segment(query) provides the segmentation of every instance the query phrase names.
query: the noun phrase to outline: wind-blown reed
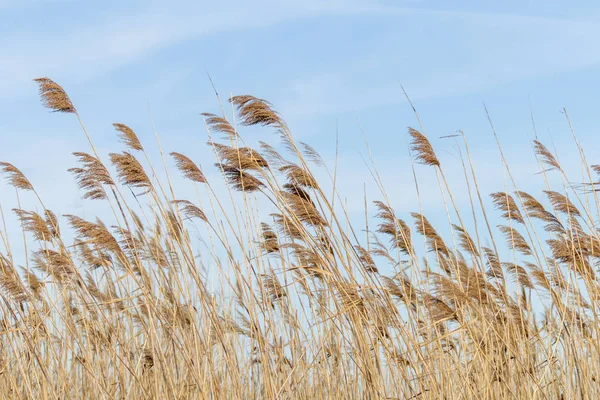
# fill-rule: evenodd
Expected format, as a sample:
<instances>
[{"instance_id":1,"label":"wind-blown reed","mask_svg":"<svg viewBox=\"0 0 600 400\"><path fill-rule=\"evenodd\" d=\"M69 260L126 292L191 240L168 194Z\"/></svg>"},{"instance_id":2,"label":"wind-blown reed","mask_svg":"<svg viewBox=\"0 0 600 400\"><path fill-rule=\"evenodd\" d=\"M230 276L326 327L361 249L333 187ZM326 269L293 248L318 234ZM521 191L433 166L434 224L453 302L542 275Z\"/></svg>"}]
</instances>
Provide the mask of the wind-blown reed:
<instances>
[{"instance_id":1,"label":"wind-blown reed","mask_svg":"<svg viewBox=\"0 0 600 400\"><path fill-rule=\"evenodd\" d=\"M46 208L25 173L6 161L0 164L7 186L35 193L40 208L12 210L22 227L23 236L2 229L0 255L0 395L4 398L265 398L454 399L462 398L539 399L600 398L600 287L597 276L600 253L600 236L595 225L599 215L592 181L578 186L569 180L555 155L536 139L533 146L540 163L541 180L555 173L563 185L548 187L536 198L523 188L500 186L485 203L479 192L474 165L465 162L465 172L484 209L456 204L433 145L423 132L408 128L412 161L435 171L440 183L440 210L448 198L454 207L446 223L426 217L421 210L395 210L375 173L382 194L368 207L365 227L353 220L338 201L335 178L318 152L308 144L297 142L283 118L269 102L249 95L230 98L236 117L202 113L215 160L200 163L179 152L171 151L172 165L198 193L198 199L176 198L177 186L157 176L139 136L124 123L113 124L126 150L99 156L89 136L92 153L74 152L78 166L70 169L84 199L96 201L114 216L105 222L72 215L58 216ZM79 116L65 89L46 77L37 81L44 106L52 110ZM257 126L280 135L273 145L268 138L256 150L244 143L244 126ZM27 254L15 254L10 245L24 239ZM222 194L212 176L221 175L230 192ZM214 163L216 175L198 167ZM474 215L484 215L467 226L464 222ZM377 219L375 230L368 221Z\"/></svg>"}]
</instances>

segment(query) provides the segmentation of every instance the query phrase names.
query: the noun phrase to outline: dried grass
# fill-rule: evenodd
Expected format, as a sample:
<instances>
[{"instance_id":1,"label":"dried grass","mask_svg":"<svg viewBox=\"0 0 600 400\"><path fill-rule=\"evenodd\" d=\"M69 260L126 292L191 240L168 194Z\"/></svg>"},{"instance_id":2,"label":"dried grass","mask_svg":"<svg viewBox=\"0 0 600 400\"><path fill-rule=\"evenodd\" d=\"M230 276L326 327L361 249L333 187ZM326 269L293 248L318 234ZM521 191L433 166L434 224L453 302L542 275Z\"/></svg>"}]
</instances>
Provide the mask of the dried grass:
<instances>
[{"instance_id":1,"label":"dried grass","mask_svg":"<svg viewBox=\"0 0 600 400\"><path fill-rule=\"evenodd\" d=\"M393 199L366 204L364 227L358 223L332 181L317 179L326 163L311 145L294 141L288 126L270 103L252 96L231 97L240 124L273 127L283 136L281 147L261 141L259 151L244 145L243 134L224 117L203 113L224 183L207 181L202 170L188 157L172 151L176 166L188 181L166 181L173 197L167 197L149 158L152 182L139 161L129 152L109 154L118 179L113 179L97 153L75 152L79 166L71 169L84 198L114 215L105 222L71 215L57 216L43 206L12 206L23 235L2 230L0 256L0 394L2 398L373 398L450 399L456 398L533 399L599 398L600 369L597 268L600 261L600 241L593 216L594 194L569 185L555 189L547 179L546 199L539 201L526 191L492 193L495 212L485 209L486 220L505 223L486 232L476 209L455 207L456 214L430 220L420 212L393 208ZM451 191L435 152L426 136L411 128L408 132L415 161L435 167L444 191ZM43 104L54 111L76 113L75 108L61 86L46 78L38 79ZM0 163L9 185L20 190L34 190L24 174L12 164ZM569 183L555 156L536 140L534 146L549 175L555 170ZM113 124L127 150L144 151L136 134L124 124ZM197 200L173 200L188 182L198 194ZM148 196L140 200L122 185L144 189ZM418 238L399 216L411 214ZM478 217L466 227L460 214ZM211 134L219 133L228 144L216 143ZM362 190L352 193L364 200ZM504 245L493 235L506 238ZM242 193L230 193L225 185Z\"/></svg>"}]
</instances>

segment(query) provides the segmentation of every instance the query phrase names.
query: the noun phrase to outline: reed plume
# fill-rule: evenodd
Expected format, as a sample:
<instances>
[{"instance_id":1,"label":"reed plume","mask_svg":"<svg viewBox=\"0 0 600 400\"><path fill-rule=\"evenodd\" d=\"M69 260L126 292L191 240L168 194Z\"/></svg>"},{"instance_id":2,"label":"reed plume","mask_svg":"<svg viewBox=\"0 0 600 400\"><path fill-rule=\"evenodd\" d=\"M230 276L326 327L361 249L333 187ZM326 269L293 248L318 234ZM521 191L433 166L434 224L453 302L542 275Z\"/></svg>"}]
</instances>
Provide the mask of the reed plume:
<instances>
[{"instance_id":1,"label":"reed plume","mask_svg":"<svg viewBox=\"0 0 600 400\"><path fill-rule=\"evenodd\" d=\"M42 102L44 106L56 112L75 113L76 111L69 97L61 86L45 76L44 78L33 79L39 85L39 93L42 99Z\"/></svg>"},{"instance_id":2,"label":"reed plume","mask_svg":"<svg viewBox=\"0 0 600 400\"><path fill-rule=\"evenodd\" d=\"M199 183L207 183L204 175L198 166L190 159L186 156L182 154L175 152L171 152L171 156L175 159L176 165L180 171L186 178Z\"/></svg>"},{"instance_id":3,"label":"reed plume","mask_svg":"<svg viewBox=\"0 0 600 400\"><path fill-rule=\"evenodd\" d=\"M580 211L576 208L574 204L569 200L567 196L555 191L545 190L544 192L547 196L553 207L557 210L565 214L580 217L581 215Z\"/></svg>"},{"instance_id":4,"label":"reed plume","mask_svg":"<svg viewBox=\"0 0 600 400\"><path fill-rule=\"evenodd\" d=\"M24 230L32 233L35 239L42 241L46 241L50 242L54 239L59 237L59 233L54 226L58 226L54 216L48 220L35 212L31 212L19 209L15 209L13 210L21 222L22 228Z\"/></svg>"},{"instance_id":5,"label":"reed plume","mask_svg":"<svg viewBox=\"0 0 600 400\"><path fill-rule=\"evenodd\" d=\"M242 170L238 168L225 164L215 164L221 168L223 174L226 178L229 184L235 189L239 191L247 192L251 192L259 190L264 184L260 180L249 173Z\"/></svg>"},{"instance_id":6,"label":"reed plume","mask_svg":"<svg viewBox=\"0 0 600 400\"><path fill-rule=\"evenodd\" d=\"M248 95L232 96L229 101L236 107L240 121L244 125L278 126L281 126L282 121L277 113L273 109L271 104L265 100Z\"/></svg>"},{"instance_id":7,"label":"reed plume","mask_svg":"<svg viewBox=\"0 0 600 400\"><path fill-rule=\"evenodd\" d=\"M25 176L18 168L11 164L6 162L0 162L0 167L2 171L6 176L7 181L14 187L18 189L25 190L33 190L33 186L30 182Z\"/></svg>"},{"instance_id":8,"label":"reed plume","mask_svg":"<svg viewBox=\"0 0 600 400\"><path fill-rule=\"evenodd\" d=\"M83 199L102 200L107 198L106 192L103 185L114 185L114 182L105 166L96 158L86 153L80 152L72 153L77 157L79 162L84 166L82 167L70 168L68 171L75 175L79 188L84 191Z\"/></svg>"},{"instance_id":9,"label":"reed plume","mask_svg":"<svg viewBox=\"0 0 600 400\"><path fill-rule=\"evenodd\" d=\"M131 128L124 124L120 123L114 123L113 125L115 129L119 132L119 136L123 143L128 147L133 150L143 151L143 147L139 139L135 133Z\"/></svg>"},{"instance_id":10,"label":"reed plume","mask_svg":"<svg viewBox=\"0 0 600 400\"><path fill-rule=\"evenodd\" d=\"M234 139L238 137L238 135L234 127L230 124L228 120L224 118L211 113L202 113L201 115L205 118L205 122L211 130L211 131L219 133L224 134L226 139Z\"/></svg>"},{"instance_id":11,"label":"reed plume","mask_svg":"<svg viewBox=\"0 0 600 400\"><path fill-rule=\"evenodd\" d=\"M414 129L409 127L409 134L412 138L410 150L415 152L415 159L419 162L425 165L434 166L440 167L440 163L427 137L420 132Z\"/></svg>"},{"instance_id":12,"label":"reed plume","mask_svg":"<svg viewBox=\"0 0 600 400\"><path fill-rule=\"evenodd\" d=\"M181 212L189 219L194 218L198 218L204 221L208 221L206 216L202 210L191 202L187 200L174 200L173 203L178 205Z\"/></svg>"},{"instance_id":13,"label":"reed plume","mask_svg":"<svg viewBox=\"0 0 600 400\"><path fill-rule=\"evenodd\" d=\"M511 220L524 224L524 220L520 211L514 199L510 194L502 192L491 193L491 196L494 204L499 210L503 211L502 217Z\"/></svg>"},{"instance_id":14,"label":"reed plume","mask_svg":"<svg viewBox=\"0 0 600 400\"><path fill-rule=\"evenodd\" d=\"M560 170L561 166L560 165L554 156L540 141L534 140L533 142L536 153L539 155L543 163L547 165L551 169L556 169Z\"/></svg>"},{"instance_id":15,"label":"reed plume","mask_svg":"<svg viewBox=\"0 0 600 400\"><path fill-rule=\"evenodd\" d=\"M510 226L500 225L498 227L500 231L505 237L507 241L509 247L518 251L525 255L532 255L531 248L527 243L525 239L517 230Z\"/></svg>"},{"instance_id":16,"label":"reed plume","mask_svg":"<svg viewBox=\"0 0 600 400\"><path fill-rule=\"evenodd\" d=\"M535 399L598 398L600 394L600 326L598 322L600 241L592 211L597 200L589 185L575 186L562 169L557 183L543 172L544 196L524 190L492 192L490 205L483 202L473 163L465 194L477 193L480 208L453 193L427 136L409 127L413 161L434 167L445 196L431 197L418 176L414 175L416 191L402 190L401 195L419 199L419 213L400 207L376 170L371 171L383 201L370 202L372 191L341 193L337 164L331 176L325 160L311 145L294 140L291 129L272 104L252 96L231 97L239 125L214 114L204 114L209 144L223 180L207 183L207 171L179 152L169 152L184 180L171 181L167 163L164 178L156 174L152 159L133 130L122 124L112 124L128 151L142 151L152 173L150 177L133 152L109 153L112 166L104 165L98 152L74 152L78 165L70 170L86 201L83 213L103 218L75 216L67 198L56 209L68 210L61 218L45 207L40 194L15 192L0 209L0 398L264 398L435 399L446 398ZM54 111L77 113L63 89L45 78L38 80L45 105ZM247 125L260 137L259 126L274 128L283 140L260 143L257 151L244 140ZM0 163L9 186L33 192L31 182L12 164ZM558 157L536 141L533 147L545 169L560 169ZM117 182L150 194L146 198L124 196ZM425 216L436 202L447 218ZM394 172L400 186L410 163ZM416 237L402 215L410 215L420 239ZM213 142L217 134L228 140L227 145ZM463 224L465 215L473 215L469 225ZM449 197L455 212L446 208ZM492 204L499 212L489 213Z\"/></svg>"},{"instance_id":17,"label":"reed plume","mask_svg":"<svg viewBox=\"0 0 600 400\"><path fill-rule=\"evenodd\" d=\"M443 256L448 257L451 253L449 249L443 240L439 235L433 226L423 215L416 213L410 213L415 221L416 228L418 233L426 237L428 245L428 251L438 253Z\"/></svg>"},{"instance_id":18,"label":"reed plume","mask_svg":"<svg viewBox=\"0 0 600 400\"><path fill-rule=\"evenodd\" d=\"M383 221L378 225L378 232L387 235L391 237L392 245L406 254L411 254L412 250L411 234L409 226L403 221L397 218L393 210L385 204L379 201L374 201L375 206L378 208L379 212L376 216Z\"/></svg>"},{"instance_id":19,"label":"reed plume","mask_svg":"<svg viewBox=\"0 0 600 400\"><path fill-rule=\"evenodd\" d=\"M118 176L121 182L129 186L140 188L148 189L151 187L151 183L143 168L139 162L134 156L127 152L121 153L111 153L109 154L112 164L116 167Z\"/></svg>"}]
</instances>

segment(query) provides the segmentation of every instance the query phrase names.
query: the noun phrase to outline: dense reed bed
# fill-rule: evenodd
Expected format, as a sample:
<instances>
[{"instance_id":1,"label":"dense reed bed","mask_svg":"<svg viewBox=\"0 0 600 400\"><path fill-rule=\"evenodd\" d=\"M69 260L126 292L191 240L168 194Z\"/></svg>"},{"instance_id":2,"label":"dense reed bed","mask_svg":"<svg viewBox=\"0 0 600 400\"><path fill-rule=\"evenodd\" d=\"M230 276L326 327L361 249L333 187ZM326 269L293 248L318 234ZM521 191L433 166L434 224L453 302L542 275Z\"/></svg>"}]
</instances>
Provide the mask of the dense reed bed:
<instances>
[{"instance_id":1,"label":"dense reed bed","mask_svg":"<svg viewBox=\"0 0 600 400\"><path fill-rule=\"evenodd\" d=\"M363 196L363 192L338 194L335 174L312 146L295 140L287 124L270 103L248 95L229 98L234 115L203 114L208 144L228 190L217 190L197 163L183 154L160 148L162 163L152 166L145 145L126 124L113 124L124 151L99 155L73 102L59 85L46 77L37 80L44 106L63 115L56 118L77 118L91 147L75 153L73 174L85 200L99 204L112 216L107 220L89 220L77 215L57 215L44 206L43 196L20 170L16 159L0 163L5 180L2 191L12 186L18 197L34 196L38 205L31 209L3 210L2 219L18 217L24 234L1 230L0 269L0 391L2 398L232 398L473 399L600 399L599 282L600 236L595 224L600 208L594 185L600 166L588 166L583 149L579 147L585 182L570 180L553 153L540 142L533 143L547 190L535 194L514 186L510 166L505 164L509 184L500 183L497 193L481 193L465 135L459 135L463 171L472 206L459 210L442 165L422 128L408 130L413 162L431 170L439 182L439 208L447 211L447 220L431 222L420 210L395 210L374 166L371 173L379 188L378 198L365 200L365 223L352 221L341 196ZM259 148L249 148L243 137L246 126L259 126L265 137ZM196 197L180 199L173 175L182 175ZM25 242L26 254L13 253L11 243Z\"/></svg>"}]
</instances>

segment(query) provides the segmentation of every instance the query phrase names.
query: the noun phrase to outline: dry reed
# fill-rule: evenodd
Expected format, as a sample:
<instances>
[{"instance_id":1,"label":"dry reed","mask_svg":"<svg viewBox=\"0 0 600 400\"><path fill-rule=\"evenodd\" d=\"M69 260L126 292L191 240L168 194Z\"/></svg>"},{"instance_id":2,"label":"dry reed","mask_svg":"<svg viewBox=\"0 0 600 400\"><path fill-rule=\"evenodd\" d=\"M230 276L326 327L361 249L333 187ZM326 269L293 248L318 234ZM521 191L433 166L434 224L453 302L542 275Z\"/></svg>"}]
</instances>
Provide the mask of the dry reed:
<instances>
[{"instance_id":1,"label":"dry reed","mask_svg":"<svg viewBox=\"0 0 600 400\"><path fill-rule=\"evenodd\" d=\"M240 125L272 127L283 137L282 149L262 141L258 151L244 144L242 132L225 116L203 113L218 171L231 191L226 197L190 158L171 151L177 170L195 185L198 201L168 199L152 167L152 181L137 158L127 151L109 154L115 178L96 153L74 152L80 166L70 169L85 199L95 200L115 217L106 222L89 220L73 215L57 216L40 202L41 211L14 208L23 236L2 230L0 256L0 396L7 398L309 398L430 399L451 398L537 399L600 398L599 299L600 238L588 205L596 200L592 191L580 191L569 184L543 191L548 201L538 200L524 190L492 192L486 215L500 223L494 234L505 238L505 247L481 229L465 226L459 214L476 213L468 207L456 208L447 225L410 210L395 210L383 191L362 228L327 192L339 196L335 184L318 178L326 163L313 147L295 140L282 117L269 102L249 95L230 98ZM409 128L413 161L434 167L444 183L440 188L455 204L432 144L423 133ZM77 113L67 93L49 78L39 78L41 102L54 112ZM17 167L4 161L0 165L9 185L19 191L34 191L31 183ZM555 169L568 184L556 156L536 140L533 148L542 161L544 177ZM127 150L145 152L136 133L125 124L113 124ZM141 202L122 186L143 189L148 196ZM24 239L27 253L17 254L10 245ZM168 180L173 198L180 187ZM375 232L369 228L371 216L377 220ZM216 142L213 133L219 133L227 143ZM356 237L364 229L366 240Z\"/></svg>"}]
</instances>

